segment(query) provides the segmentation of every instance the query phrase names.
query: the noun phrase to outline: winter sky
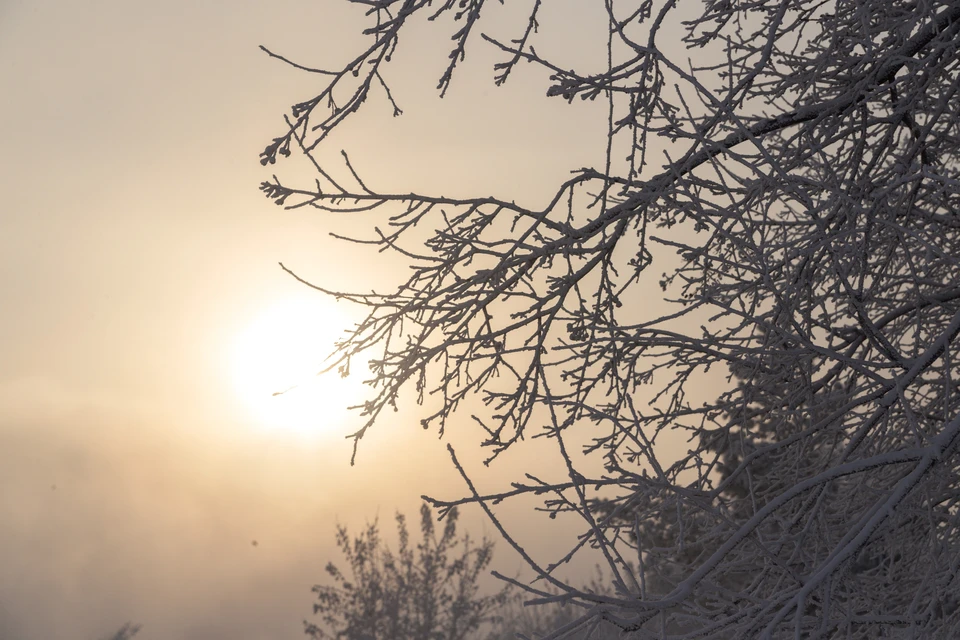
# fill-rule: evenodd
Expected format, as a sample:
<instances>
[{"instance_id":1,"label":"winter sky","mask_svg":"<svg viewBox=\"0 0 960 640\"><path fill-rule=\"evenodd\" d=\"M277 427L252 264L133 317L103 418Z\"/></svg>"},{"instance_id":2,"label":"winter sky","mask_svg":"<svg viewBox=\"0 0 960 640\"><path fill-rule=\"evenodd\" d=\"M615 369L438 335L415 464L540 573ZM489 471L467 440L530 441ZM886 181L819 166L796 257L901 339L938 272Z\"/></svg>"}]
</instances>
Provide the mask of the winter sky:
<instances>
[{"instance_id":1,"label":"winter sky","mask_svg":"<svg viewBox=\"0 0 960 640\"><path fill-rule=\"evenodd\" d=\"M137 640L298 638L311 606L310 586L323 579L337 521L355 529L378 515L390 531L395 508L414 515L421 494L458 498L465 490L444 449L452 441L481 486L493 491L537 468L540 459L509 457L485 471L475 450L480 434L466 423L443 440L422 431L409 401L365 438L353 469L346 434L360 425L343 407L362 397L361 376L310 382L326 349L359 312L313 294L279 270L280 260L308 279L345 289L374 287L399 265L328 240L327 231L361 229L362 220L335 219L305 210L285 213L261 196L257 185L271 174L258 163L258 153L279 131L288 105L314 95L316 79L271 60L257 48L262 44L303 64L334 67L356 55L365 18L357 8L336 0L170 0L166 2L6 0L0 3L0 191L0 516L0 639L98 639L129 620L145 625ZM600 162L604 141L604 105L546 100L544 76L521 70L505 89L492 86L494 53L477 39L444 101L434 91L448 52L447 32L422 28L416 40L402 43L392 70L403 117L394 119L379 95L327 145L332 161L344 147L363 176L384 190L440 191L450 195L495 195L537 204L573 169ZM575 2L557 2L543 20L561 57L602 55L583 46L583 34L596 30L595 43L604 43L602 16L584 14ZM543 550L564 549L569 541L545 534L520 506L501 508L520 540ZM490 30L514 38L523 27L509 6L490 18ZM493 530L472 510L461 521L475 535ZM513 572L516 560L501 541L495 568ZM301 388L278 399L270 394L293 383Z\"/></svg>"}]
</instances>

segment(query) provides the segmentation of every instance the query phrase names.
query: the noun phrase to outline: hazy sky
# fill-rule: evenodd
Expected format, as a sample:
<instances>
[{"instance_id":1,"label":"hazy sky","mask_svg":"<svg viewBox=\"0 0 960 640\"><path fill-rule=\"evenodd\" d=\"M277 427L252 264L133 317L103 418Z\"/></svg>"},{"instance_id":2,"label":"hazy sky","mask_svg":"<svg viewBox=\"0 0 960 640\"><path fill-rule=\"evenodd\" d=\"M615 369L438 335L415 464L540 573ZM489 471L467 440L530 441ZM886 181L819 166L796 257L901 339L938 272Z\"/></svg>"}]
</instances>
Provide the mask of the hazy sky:
<instances>
[{"instance_id":1,"label":"hazy sky","mask_svg":"<svg viewBox=\"0 0 960 640\"><path fill-rule=\"evenodd\" d=\"M279 270L280 259L313 281L349 288L374 284L390 264L367 262L363 255L325 239L330 225L351 226L357 221L330 220L309 211L283 212L262 197L257 184L268 177L257 155L280 127L287 106L311 95L313 79L270 60L257 48L261 43L306 64L333 66L356 54L361 16L344 2L291 0L168 2L3 0L0 4L0 244L0 639L97 638L130 620L143 623L142 640L297 638L332 548L335 522L357 527L379 513L388 524L396 507L413 515L422 493L454 498L464 491L434 433L421 432L414 413L405 409L370 433L352 470L344 434L354 425L336 401L355 396L358 381L318 383L311 391L270 405L271 386L302 375L354 311L318 299ZM434 88L446 58L447 36L424 30L415 47L402 48L394 65L403 118L391 119L387 105L375 100L327 146L334 157L342 145L369 181L383 188L497 195L537 203L572 169L597 163L603 148L603 105L546 103L544 78L523 70L506 89L494 89L490 66L495 59L478 39L447 99L438 102ZM484 476L467 450L479 437L467 428L451 435L485 487L500 488L531 461L511 457ZM598 27L569 2L558 2L543 26L564 43ZM515 510L521 540L561 548ZM509 571L514 559L500 543L498 568ZM485 531L478 513L463 517L472 533ZM566 43L560 55L589 55Z\"/></svg>"}]
</instances>

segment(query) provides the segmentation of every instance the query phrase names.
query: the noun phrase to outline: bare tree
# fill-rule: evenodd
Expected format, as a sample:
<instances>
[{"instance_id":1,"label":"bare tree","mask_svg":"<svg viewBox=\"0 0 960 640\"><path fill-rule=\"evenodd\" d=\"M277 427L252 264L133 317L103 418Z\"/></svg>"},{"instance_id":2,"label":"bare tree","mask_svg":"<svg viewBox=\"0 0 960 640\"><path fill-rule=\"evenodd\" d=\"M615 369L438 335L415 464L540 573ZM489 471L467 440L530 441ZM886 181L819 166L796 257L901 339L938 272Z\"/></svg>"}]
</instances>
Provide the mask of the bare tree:
<instances>
[{"instance_id":1,"label":"bare tree","mask_svg":"<svg viewBox=\"0 0 960 640\"><path fill-rule=\"evenodd\" d=\"M412 274L387 292L360 294L336 290L336 282L310 285L369 308L369 313L340 347L336 364L344 374L358 357L370 358L373 390L355 441L411 386L425 405L423 425L444 431L466 399L479 393L489 410L479 416L491 458L535 434L552 438L568 478L524 481L489 495L477 490L450 449L470 491L462 500L434 500L442 509L478 503L535 572L536 582L525 586L534 602L566 601L583 614L548 637L561 637L601 618L631 637L958 637L960 552L957 442L960 430L956 335L960 328L960 180L957 161L960 120L960 3L944 0L605 0L607 61L573 70L552 62L537 44L539 16L551 7L537 0L509 42L480 33L481 15L497 8L484 0L353 0L370 10L366 46L340 70L306 69L321 80L321 92L293 106L287 125L261 155L264 165L295 151L315 162L316 185L295 187L273 177L261 189L281 206L383 213L359 241L405 257ZM435 29L452 28L453 49L438 88L444 94L468 45L498 48L497 85L523 60L545 70L548 97L606 101L608 124L607 160L602 167L579 169L535 210L492 195L470 199L380 192L346 161L340 170L317 162L318 144L375 93L390 103L389 62L411 24L431 18ZM546 509L579 513L585 524L580 546L600 554L612 577L609 592L593 592L555 578L553 568L516 543L495 515L495 502L524 494L547 494ZM663 439L679 430L689 438L688 452L668 455ZM602 460L603 473L590 473L583 460ZM572 447L587 440L586 459Z\"/></svg>"},{"instance_id":2,"label":"bare tree","mask_svg":"<svg viewBox=\"0 0 960 640\"><path fill-rule=\"evenodd\" d=\"M478 581L492 560L493 543L485 539L477 546L468 535L457 537L457 512L449 511L440 537L436 533L431 509L425 504L421 506L420 521L421 540L414 549L411 545L405 518L401 513L396 516L399 538L397 551L393 554L380 536L378 523L374 522L353 540L344 527L338 527L336 540L350 567L350 574L345 574L332 563L328 563L327 572L335 584L314 586L318 600L313 611L320 616L320 623L305 623L306 633L316 639L331 638L347 640L462 640L471 636L505 600L505 591L488 595L480 595Z\"/></svg>"}]
</instances>

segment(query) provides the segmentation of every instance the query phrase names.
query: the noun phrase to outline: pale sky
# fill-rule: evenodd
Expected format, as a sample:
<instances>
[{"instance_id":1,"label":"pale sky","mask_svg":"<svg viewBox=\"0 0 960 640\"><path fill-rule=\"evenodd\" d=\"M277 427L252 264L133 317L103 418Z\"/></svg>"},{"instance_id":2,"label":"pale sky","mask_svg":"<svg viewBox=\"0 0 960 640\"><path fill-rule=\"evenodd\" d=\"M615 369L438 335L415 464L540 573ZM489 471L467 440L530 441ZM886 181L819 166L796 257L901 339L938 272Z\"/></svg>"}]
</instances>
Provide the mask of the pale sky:
<instances>
[{"instance_id":1,"label":"pale sky","mask_svg":"<svg viewBox=\"0 0 960 640\"><path fill-rule=\"evenodd\" d=\"M360 379L319 383L279 408L269 403L273 385L301 379L356 311L320 299L281 273L279 260L316 282L346 289L373 286L391 266L327 239L327 230L359 224L306 211L284 212L262 197L257 186L271 174L258 163L259 150L278 132L287 106L312 95L313 79L267 58L257 47L262 44L305 64L332 67L352 56L363 43L354 37L364 23L354 8L335 0L171 0L167 2L3 0L0 4L0 245L0 639L97 639L129 620L144 624L138 640L298 638L313 601L309 587L324 578L323 565L332 558L335 522L357 528L378 514L390 531L395 508L414 516L422 493L455 498L465 491L435 434L421 432L414 407L404 407L365 438L353 469L344 435L360 424L342 409L343 398L356 398ZM397 55L395 94L406 113L395 120L377 99L327 144L332 158L344 147L368 181L383 188L497 196L538 204L570 170L601 162L604 140L604 105L547 101L543 76L521 70L505 89L492 86L492 53L477 39L447 99L438 102L434 86L447 57L448 34L425 31ZM484 473L472 451L480 436L467 425L449 436L484 488L501 489L534 463L514 456ZM565 56L592 55L573 46L591 29L604 29L568 1L542 19ZM521 538L546 550L565 548L563 539L544 535L519 507L501 507ZM461 518L472 534L492 531L476 511ZM512 573L516 561L501 541L496 568ZM502 34L514 38L523 24L514 22Z\"/></svg>"}]
</instances>

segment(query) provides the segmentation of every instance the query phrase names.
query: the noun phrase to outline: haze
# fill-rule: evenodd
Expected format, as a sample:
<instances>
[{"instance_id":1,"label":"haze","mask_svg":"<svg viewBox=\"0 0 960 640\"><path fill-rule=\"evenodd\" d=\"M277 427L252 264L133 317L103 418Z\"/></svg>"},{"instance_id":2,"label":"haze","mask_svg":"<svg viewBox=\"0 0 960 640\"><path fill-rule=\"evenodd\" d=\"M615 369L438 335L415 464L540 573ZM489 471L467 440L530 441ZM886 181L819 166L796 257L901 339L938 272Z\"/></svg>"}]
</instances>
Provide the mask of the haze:
<instances>
[{"instance_id":1,"label":"haze","mask_svg":"<svg viewBox=\"0 0 960 640\"><path fill-rule=\"evenodd\" d=\"M301 638L301 620L310 614L310 586L323 579L337 521L355 528L379 514L388 527L395 508L414 515L421 494L456 497L464 490L435 434L422 432L409 405L365 438L355 467L349 468L350 444L342 437L358 426L332 398L353 397L360 375L326 389L315 414L301 411L294 426L260 411L236 382L237 366L256 372L259 355L239 366L244 353L274 353L268 326L260 343L242 346L245 333L270 309L325 304L278 269L281 260L307 277L346 289L374 285L383 275L352 248L327 240L329 228L348 229L357 221L325 219L310 211L284 212L261 197L256 186L269 175L256 160L289 105L310 93L310 78L270 59L256 48L262 44L306 64L335 66L354 53L361 14L342 2L41 2L8 0L0 6L0 127L3 206L0 212L0 570L0 639L99 638L130 621L144 624L138 639ZM603 105L543 105L544 85L521 75L505 89L493 88L490 52L472 50L447 99L438 102L434 88L448 47L443 38L403 52L396 65L403 118L391 119L386 104L373 104L328 146L335 155L343 145L367 178L389 187L541 199L570 169L596 162L603 152ZM477 454L463 453L478 477L496 488L532 468L530 461L509 458L483 476ZM518 512L507 515L543 549L564 548L566 541L537 534L537 523ZM553 26L561 38L591 24L566 2ZM333 304L318 332L331 336L359 312ZM467 425L446 439L466 453L479 438ZM495 567L509 573L516 561L500 542ZM487 530L478 513L468 511L462 521L477 536Z\"/></svg>"}]
</instances>

